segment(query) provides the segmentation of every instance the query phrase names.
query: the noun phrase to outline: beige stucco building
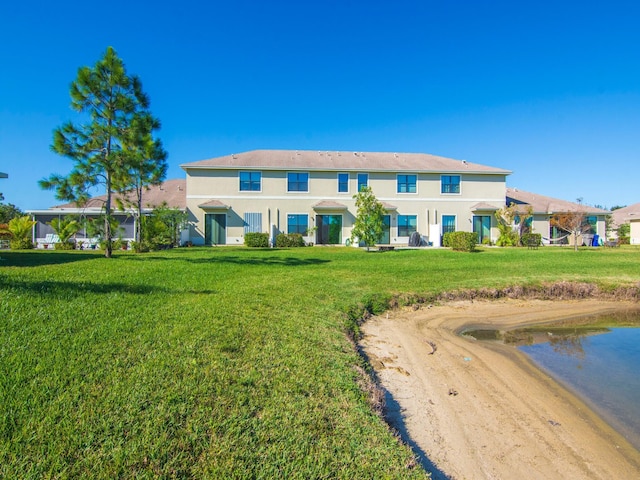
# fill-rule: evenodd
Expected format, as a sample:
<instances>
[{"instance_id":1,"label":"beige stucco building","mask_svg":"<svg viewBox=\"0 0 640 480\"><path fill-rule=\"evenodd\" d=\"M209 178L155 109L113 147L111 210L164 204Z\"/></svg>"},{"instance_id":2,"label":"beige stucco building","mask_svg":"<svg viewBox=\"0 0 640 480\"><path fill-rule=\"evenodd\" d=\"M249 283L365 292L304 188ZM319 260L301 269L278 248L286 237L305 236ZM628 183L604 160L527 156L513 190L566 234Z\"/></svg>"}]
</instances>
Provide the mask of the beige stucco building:
<instances>
[{"instance_id":1,"label":"beige stucco building","mask_svg":"<svg viewBox=\"0 0 640 480\"><path fill-rule=\"evenodd\" d=\"M551 217L555 214L561 214L579 212L584 215L584 221L589 224L589 228L585 228L585 238L578 238L578 245L591 245L594 236L600 240L606 240L606 228L605 217L611 212L599 208L566 201L559 199L525 191L514 188L506 188L506 204L514 203L531 209L533 215L530 227L532 232L541 234L543 244L547 245L560 244L573 244L574 240L572 236L552 226Z\"/></svg>"},{"instance_id":2,"label":"beige stucco building","mask_svg":"<svg viewBox=\"0 0 640 480\"><path fill-rule=\"evenodd\" d=\"M380 244L400 245L407 244L412 233L418 232L426 244L440 245L442 234L448 231L478 231L480 243L485 239L495 241L498 233L493 212L505 205L506 178L511 171L427 154L363 152L267 150L257 150L180 165L186 172L187 209L191 223L190 240L196 245L241 245L247 232L268 232L272 241L278 233L302 233L306 241L318 244L347 244L357 212L354 197L362 185L369 186L386 210L386 229Z\"/></svg>"}]
</instances>

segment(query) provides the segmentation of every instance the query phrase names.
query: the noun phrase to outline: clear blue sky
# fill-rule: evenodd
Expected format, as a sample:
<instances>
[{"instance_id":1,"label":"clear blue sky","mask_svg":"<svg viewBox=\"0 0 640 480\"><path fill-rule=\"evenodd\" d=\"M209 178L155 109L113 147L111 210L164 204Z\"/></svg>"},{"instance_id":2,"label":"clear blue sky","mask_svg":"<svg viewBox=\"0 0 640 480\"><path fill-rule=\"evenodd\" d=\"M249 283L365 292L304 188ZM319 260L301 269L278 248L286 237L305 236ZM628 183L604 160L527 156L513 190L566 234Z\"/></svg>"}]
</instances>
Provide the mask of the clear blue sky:
<instances>
[{"instance_id":1,"label":"clear blue sky","mask_svg":"<svg viewBox=\"0 0 640 480\"><path fill-rule=\"evenodd\" d=\"M24 0L0 6L0 171L10 175L0 183L6 201L24 209L42 209L60 203L50 191L41 191L36 182L52 173L67 174L73 162L50 152L53 129L76 116L70 109L69 88L80 66L95 64L109 45L115 48L130 73L138 75L150 97L152 112L163 122L159 135L169 154L169 178L185 178L179 164L254 149L298 149L425 152L511 170L507 185L553 197L607 206L640 202L640 2L634 1L405 1L220 1L140 2L134 1L86 2Z\"/></svg>"}]
</instances>

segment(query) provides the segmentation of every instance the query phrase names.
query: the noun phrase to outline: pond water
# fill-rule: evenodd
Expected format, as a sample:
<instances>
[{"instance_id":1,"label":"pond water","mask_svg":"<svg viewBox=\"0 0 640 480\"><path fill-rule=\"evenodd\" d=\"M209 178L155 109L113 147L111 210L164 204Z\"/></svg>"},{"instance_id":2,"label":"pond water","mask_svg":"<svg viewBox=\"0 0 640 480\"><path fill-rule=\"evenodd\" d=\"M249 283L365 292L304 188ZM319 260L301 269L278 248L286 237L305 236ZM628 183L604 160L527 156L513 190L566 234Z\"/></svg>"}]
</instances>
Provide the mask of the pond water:
<instances>
[{"instance_id":1,"label":"pond water","mask_svg":"<svg viewBox=\"0 0 640 480\"><path fill-rule=\"evenodd\" d=\"M640 311L631 311L615 316L588 317L555 325L547 325L504 332L484 330L464 333L480 340L496 340L515 345L532 359L537 365L576 393L640 451Z\"/></svg>"}]
</instances>

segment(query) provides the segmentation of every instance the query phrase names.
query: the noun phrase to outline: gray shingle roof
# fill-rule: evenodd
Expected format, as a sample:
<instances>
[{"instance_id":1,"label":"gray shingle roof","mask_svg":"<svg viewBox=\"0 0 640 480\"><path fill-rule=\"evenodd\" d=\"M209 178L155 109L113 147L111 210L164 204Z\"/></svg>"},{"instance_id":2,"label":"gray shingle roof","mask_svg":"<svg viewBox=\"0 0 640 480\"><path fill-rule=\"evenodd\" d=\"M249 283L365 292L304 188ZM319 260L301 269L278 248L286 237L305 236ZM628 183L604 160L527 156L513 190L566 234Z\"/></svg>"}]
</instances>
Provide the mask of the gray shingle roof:
<instances>
[{"instance_id":1,"label":"gray shingle roof","mask_svg":"<svg viewBox=\"0 0 640 480\"><path fill-rule=\"evenodd\" d=\"M619 209L614 210L611 212L614 224L619 225L629 222L631 219L640 218L640 203L636 203Z\"/></svg>"},{"instance_id":2,"label":"gray shingle roof","mask_svg":"<svg viewBox=\"0 0 640 480\"><path fill-rule=\"evenodd\" d=\"M428 154L415 153L367 152L288 150L254 150L180 165L184 170L217 168L228 169L244 168L249 169L296 170L345 171L390 171L463 173L503 174L508 175L512 171Z\"/></svg>"},{"instance_id":3,"label":"gray shingle roof","mask_svg":"<svg viewBox=\"0 0 640 480\"><path fill-rule=\"evenodd\" d=\"M160 186L152 186L147 190L143 190L142 201L143 208L155 207L160 205L165 201L170 208L186 209L186 179L174 179L163 182ZM102 208L106 200L106 195L100 195L89 199L88 202L81 208ZM55 206L51 209L72 209L79 208L75 202ZM117 205L114 199L112 206L115 209ZM134 196L128 195L129 200L133 200Z\"/></svg>"},{"instance_id":4,"label":"gray shingle roof","mask_svg":"<svg viewBox=\"0 0 640 480\"><path fill-rule=\"evenodd\" d=\"M506 188L506 202L508 205L512 203L521 204L527 204L532 206L535 213L562 213L571 212L583 209L586 213L594 215L605 215L609 213L607 210L571 202L528 192L513 188Z\"/></svg>"}]
</instances>

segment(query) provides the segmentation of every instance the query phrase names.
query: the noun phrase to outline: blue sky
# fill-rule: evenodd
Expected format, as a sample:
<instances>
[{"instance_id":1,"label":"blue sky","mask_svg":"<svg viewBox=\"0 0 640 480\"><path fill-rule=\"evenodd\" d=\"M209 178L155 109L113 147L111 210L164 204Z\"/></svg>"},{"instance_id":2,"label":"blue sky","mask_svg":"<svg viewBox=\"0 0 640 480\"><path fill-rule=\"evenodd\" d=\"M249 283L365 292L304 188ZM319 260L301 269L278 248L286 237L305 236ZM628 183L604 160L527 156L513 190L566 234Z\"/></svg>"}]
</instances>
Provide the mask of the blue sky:
<instances>
[{"instance_id":1,"label":"blue sky","mask_svg":"<svg viewBox=\"0 0 640 480\"><path fill-rule=\"evenodd\" d=\"M640 1L543 1L533 2L495 1L252 1L110 2L22 1L0 6L0 171L10 175L0 183L6 201L24 209L42 209L60 203L50 191L41 191L36 182L52 173L67 174L73 162L50 152L53 130L67 120L79 120L70 109L69 88L80 66L95 64L109 45L115 48L130 73L138 75L151 99L151 110L163 123L158 134L169 154L169 178L185 178L179 164L255 149L290 149L424 152L509 169L508 185L548 196L610 207L640 202Z\"/></svg>"}]
</instances>

